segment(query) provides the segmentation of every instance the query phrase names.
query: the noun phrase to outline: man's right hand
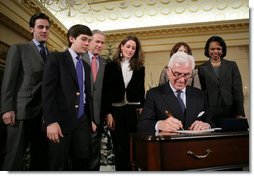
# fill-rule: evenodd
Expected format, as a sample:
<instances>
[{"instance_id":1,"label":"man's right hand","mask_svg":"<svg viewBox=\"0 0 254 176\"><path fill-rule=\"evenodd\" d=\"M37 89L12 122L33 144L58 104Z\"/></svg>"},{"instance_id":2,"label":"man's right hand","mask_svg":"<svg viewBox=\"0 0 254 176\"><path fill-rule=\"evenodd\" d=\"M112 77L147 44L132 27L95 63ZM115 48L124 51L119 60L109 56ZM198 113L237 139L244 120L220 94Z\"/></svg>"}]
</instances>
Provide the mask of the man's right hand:
<instances>
[{"instance_id":1,"label":"man's right hand","mask_svg":"<svg viewBox=\"0 0 254 176\"><path fill-rule=\"evenodd\" d=\"M183 128L182 122L172 116L168 117L167 119L158 121L158 130L168 132L173 132Z\"/></svg>"},{"instance_id":2,"label":"man's right hand","mask_svg":"<svg viewBox=\"0 0 254 176\"><path fill-rule=\"evenodd\" d=\"M14 124L15 126L15 112L13 111L8 111L10 112L5 112L2 116L2 117L4 124L13 126Z\"/></svg>"},{"instance_id":3,"label":"man's right hand","mask_svg":"<svg viewBox=\"0 0 254 176\"><path fill-rule=\"evenodd\" d=\"M47 126L47 136L49 140L55 143L60 143L60 138L58 137L64 137L62 133L61 128L58 123L59 122L55 122L50 124Z\"/></svg>"}]
</instances>

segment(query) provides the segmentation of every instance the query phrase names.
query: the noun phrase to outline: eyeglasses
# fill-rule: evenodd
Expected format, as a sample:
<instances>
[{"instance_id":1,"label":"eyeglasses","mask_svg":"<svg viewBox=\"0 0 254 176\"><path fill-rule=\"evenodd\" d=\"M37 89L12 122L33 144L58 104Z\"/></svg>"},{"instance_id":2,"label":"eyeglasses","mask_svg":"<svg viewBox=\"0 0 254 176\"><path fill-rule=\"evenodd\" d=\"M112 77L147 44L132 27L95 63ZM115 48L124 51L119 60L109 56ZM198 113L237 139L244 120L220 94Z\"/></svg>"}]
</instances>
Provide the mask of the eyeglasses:
<instances>
[{"instance_id":1,"label":"eyeglasses","mask_svg":"<svg viewBox=\"0 0 254 176\"><path fill-rule=\"evenodd\" d=\"M184 73L174 72L171 67L170 69L174 77L178 78L176 79L181 79L179 78L184 77L184 79L188 79L192 77L193 76L192 73Z\"/></svg>"}]
</instances>

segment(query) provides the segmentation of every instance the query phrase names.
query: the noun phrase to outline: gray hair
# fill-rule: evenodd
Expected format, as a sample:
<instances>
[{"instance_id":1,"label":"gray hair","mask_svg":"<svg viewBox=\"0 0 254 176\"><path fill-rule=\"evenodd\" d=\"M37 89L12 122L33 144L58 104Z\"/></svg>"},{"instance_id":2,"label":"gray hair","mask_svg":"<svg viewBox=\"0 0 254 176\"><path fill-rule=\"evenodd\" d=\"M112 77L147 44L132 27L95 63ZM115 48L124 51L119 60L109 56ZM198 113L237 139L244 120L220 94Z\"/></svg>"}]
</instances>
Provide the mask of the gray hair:
<instances>
[{"instance_id":1,"label":"gray hair","mask_svg":"<svg viewBox=\"0 0 254 176\"><path fill-rule=\"evenodd\" d=\"M104 36L105 36L104 32L100 31L102 30L95 29L93 30L92 31L93 36L95 34L100 34Z\"/></svg>"},{"instance_id":2,"label":"gray hair","mask_svg":"<svg viewBox=\"0 0 254 176\"><path fill-rule=\"evenodd\" d=\"M195 63L194 58L192 55L188 55L187 53L183 52L177 52L173 54L169 60L168 64L167 66L171 68L172 68L174 63L178 63L182 65L187 64L191 64L192 68L193 71L195 67Z\"/></svg>"}]
</instances>

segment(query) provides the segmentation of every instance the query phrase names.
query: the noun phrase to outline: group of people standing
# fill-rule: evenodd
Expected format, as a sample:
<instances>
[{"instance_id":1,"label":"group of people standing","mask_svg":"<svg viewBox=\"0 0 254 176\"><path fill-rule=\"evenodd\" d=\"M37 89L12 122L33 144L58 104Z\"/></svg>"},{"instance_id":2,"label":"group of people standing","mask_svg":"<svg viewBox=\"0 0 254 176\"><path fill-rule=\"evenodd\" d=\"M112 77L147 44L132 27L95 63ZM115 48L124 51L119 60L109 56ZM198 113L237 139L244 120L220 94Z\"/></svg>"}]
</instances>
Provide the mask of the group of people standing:
<instances>
[{"instance_id":1,"label":"group of people standing","mask_svg":"<svg viewBox=\"0 0 254 176\"><path fill-rule=\"evenodd\" d=\"M171 132L180 129L198 130L207 129L217 126L220 120L224 118L241 118L245 117L243 101L242 79L238 68L236 62L224 59L227 53L227 49L225 41L219 36L212 36L206 42L204 50L204 54L209 60L205 62L196 69L195 68L195 63L190 46L184 42L180 42L174 45L171 51L169 61L166 67L162 70L159 82L159 86L151 89L147 91L146 98L140 120L138 124L138 130L148 132L154 131Z\"/></svg>"},{"instance_id":2,"label":"group of people standing","mask_svg":"<svg viewBox=\"0 0 254 176\"><path fill-rule=\"evenodd\" d=\"M198 72L193 76L195 64L189 45L182 42L178 44L172 49L168 65L164 70L166 79L161 85L148 91L145 98L145 78L144 55L139 39L135 36L128 36L121 41L117 47L112 61L108 62L100 55L104 47L105 41L105 34L99 30L91 31L89 27L79 24L72 26L67 32L68 49L62 52L49 52L46 46L50 28L50 19L43 13L37 13L30 18L30 29L33 35L33 40L28 43L12 45L9 51L7 57L1 91L1 113L3 121L7 126L6 154L2 170L19 171L23 169L23 159L26 147L30 146L30 170L38 171L43 170L61 171L65 170L82 171L99 171L100 167L101 134L105 123L111 134L115 159L115 168L118 172L131 170L129 158L129 135L138 131L164 131L171 132L181 128L193 130L207 129L216 125L216 119L223 117L230 118L244 116L242 85L241 77L236 63L223 59L226 55L226 44L220 36L212 36L207 42L205 48L205 54L210 60L199 67ZM202 90L193 87L196 77L200 80Z\"/></svg>"},{"instance_id":3,"label":"group of people standing","mask_svg":"<svg viewBox=\"0 0 254 176\"><path fill-rule=\"evenodd\" d=\"M105 45L105 34L99 30L91 31L89 27L79 24L73 26L67 31L68 49L62 52L49 52L46 46L50 29L50 19L43 13L37 13L30 18L30 29L34 39L30 43L12 45L8 52L1 90L1 113L3 121L7 128L6 152L2 170L15 171L23 171L23 159L28 146L30 150L29 169L34 171L47 170L58 171L63 170L86 171L99 171L100 167L101 133L105 120L112 133L116 162L116 170L129 170L125 166L129 157L127 153L128 137L128 132L136 132L136 109L142 108L144 101L144 60L140 42L136 36L127 36L119 45L114 56L113 61L107 64L106 60L100 55Z\"/></svg>"}]
</instances>

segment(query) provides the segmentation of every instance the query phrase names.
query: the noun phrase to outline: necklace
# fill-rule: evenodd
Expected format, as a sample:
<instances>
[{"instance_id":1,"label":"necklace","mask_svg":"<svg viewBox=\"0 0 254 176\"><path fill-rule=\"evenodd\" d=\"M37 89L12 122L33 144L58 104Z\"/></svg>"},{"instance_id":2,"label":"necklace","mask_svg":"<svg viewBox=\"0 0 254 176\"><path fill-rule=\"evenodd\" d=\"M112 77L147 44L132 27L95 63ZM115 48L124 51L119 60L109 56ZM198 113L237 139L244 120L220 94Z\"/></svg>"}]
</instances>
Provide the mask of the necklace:
<instances>
[{"instance_id":1,"label":"necklace","mask_svg":"<svg viewBox=\"0 0 254 176\"><path fill-rule=\"evenodd\" d=\"M217 67L221 65L221 61L217 63L215 63L211 62L211 63L213 67Z\"/></svg>"}]
</instances>

